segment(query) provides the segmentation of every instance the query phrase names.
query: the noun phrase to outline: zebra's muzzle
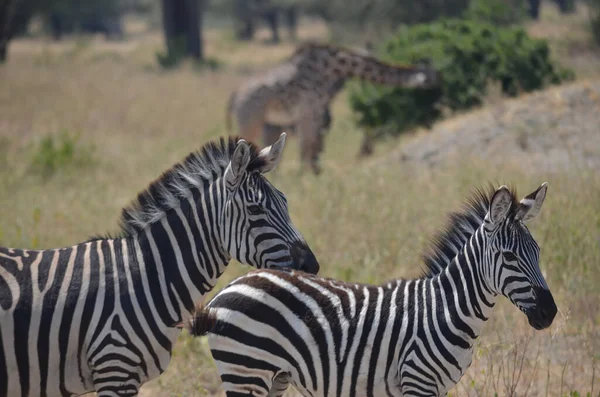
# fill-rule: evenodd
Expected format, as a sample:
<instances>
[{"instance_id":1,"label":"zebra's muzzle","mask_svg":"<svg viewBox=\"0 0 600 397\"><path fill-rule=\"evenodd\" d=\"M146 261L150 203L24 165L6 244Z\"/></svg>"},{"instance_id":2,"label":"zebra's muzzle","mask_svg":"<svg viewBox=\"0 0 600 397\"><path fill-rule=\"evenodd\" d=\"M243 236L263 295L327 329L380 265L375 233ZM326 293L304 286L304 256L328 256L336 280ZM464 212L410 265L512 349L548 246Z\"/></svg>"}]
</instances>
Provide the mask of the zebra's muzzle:
<instances>
[{"instance_id":1,"label":"zebra's muzzle","mask_svg":"<svg viewBox=\"0 0 600 397\"><path fill-rule=\"evenodd\" d=\"M527 311L526 313L530 325L537 330L541 330L549 327L552 323L557 313L557 307L550 291L539 287L533 287L536 298L535 307Z\"/></svg>"},{"instance_id":2,"label":"zebra's muzzle","mask_svg":"<svg viewBox=\"0 0 600 397\"><path fill-rule=\"evenodd\" d=\"M309 273L313 274L317 274L320 268L320 266L315 256L311 250L305 242L294 242L291 247L291 255L293 263L293 268Z\"/></svg>"}]
</instances>

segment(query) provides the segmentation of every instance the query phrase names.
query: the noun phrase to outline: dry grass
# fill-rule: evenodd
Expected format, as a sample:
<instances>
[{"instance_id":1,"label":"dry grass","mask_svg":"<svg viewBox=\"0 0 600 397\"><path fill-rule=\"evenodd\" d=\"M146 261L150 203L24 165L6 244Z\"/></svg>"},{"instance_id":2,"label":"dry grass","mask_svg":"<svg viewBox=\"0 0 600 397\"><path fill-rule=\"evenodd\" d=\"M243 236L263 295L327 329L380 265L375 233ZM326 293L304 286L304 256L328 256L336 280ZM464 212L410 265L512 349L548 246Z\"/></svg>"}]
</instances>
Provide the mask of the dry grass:
<instances>
[{"instance_id":1,"label":"dry grass","mask_svg":"<svg viewBox=\"0 0 600 397\"><path fill-rule=\"evenodd\" d=\"M0 68L0 205L4 209L0 222L0 245L27 247L51 247L69 245L94 234L115 230L118 211L156 176L208 140L224 133L224 107L230 91L245 78L245 74L284 57L292 51L291 43L277 48L256 43L247 45L232 43L225 32L217 30L207 33L207 52L226 64L220 71L197 71L191 64L167 73L155 67L154 52L160 48L160 35L140 32L126 43L106 43L95 40L69 40L59 45L34 39L12 43L9 63ZM292 217L320 259L324 275L349 280L377 283L394 276L410 277L419 273L419 254L431 235L443 224L445 214L456 208L472 187L491 181L516 184L524 194L547 179L550 191L542 214L531 227L542 248L542 266L561 311L550 331L531 331L523 315L503 301L477 347L473 367L451 394L481 396L562 396L576 390L597 395L600 385L594 383L599 358L600 302L598 267L600 256L600 174L589 169L549 174L539 170L524 170L512 161L493 167L464 153L461 159L442 167L418 172L397 162L366 163L355 160L362 134L355 126L343 96L334 103L334 124L323 155L324 173L319 179L311 175L298 176L297 140L291 140L280 169L269 178L288 196ZM223 394L204 340L182 336L174 352L174 358L166 374L143 388L145 396L197 396ZM52 176L42 176L32 165L44 136L55 136L65 129L73 138L74 151L88 161L64 162ZM234 263L221 280L221 285L248 269ZM402 140L377 146L376 157L390 151L401 144ZM325 30L303 29L300 37L323 36Z\"/></svg>"}]
</instances>

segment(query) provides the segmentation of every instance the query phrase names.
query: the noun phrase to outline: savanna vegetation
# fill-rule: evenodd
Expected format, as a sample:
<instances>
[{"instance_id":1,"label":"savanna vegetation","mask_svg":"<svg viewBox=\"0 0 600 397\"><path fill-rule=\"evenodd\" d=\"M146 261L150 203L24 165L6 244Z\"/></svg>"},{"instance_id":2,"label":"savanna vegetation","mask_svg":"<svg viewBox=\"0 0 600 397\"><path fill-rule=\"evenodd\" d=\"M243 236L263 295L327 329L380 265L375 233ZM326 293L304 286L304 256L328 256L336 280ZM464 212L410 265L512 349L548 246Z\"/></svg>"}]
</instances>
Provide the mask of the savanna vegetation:
<instances>
[{"instance_id":1,"label":"savanna vegetation","mask_svg":"<svg viewBox=\"0 0 600 397\"><path fill-rule=\"evenodd\" d=\"M292 217L320 260L323 275L351 281L378 283L394 277L408 277L420 275L420 256L434 233L444 225L446 214L459 207L472 188L491 182L512 184L525 194L547 180L550 189L541 214L530 227L541 247L541 265L560 310L551 329L539 333L530 328L524 316L505 300L498 306L476 348L472 367L451 394L457 396L600 396L598 376L600 353L600 169L580 165L559 170L527 166L525 151L511 149L495 153L502 161L492 163L457 146L458 155L439 166L400 162L392 154L413 138L410 133L379 143L371 159L356 159L363 135L345 92L333 103L333 125L326 140L322 176L299 175L297 139L290 139L280 169L268 178L287 195ZM116 230L120 209L162 172L210 139L225 134L225 106L230 92L246 78L289 55L296 44L284 38L279 46L266 46L260 41L235 42L231 30L209 20L204 27L204 50L208 58L218 59L219 67L205 68L187 60L168 70L157 64L157 54L164 50L164 38L160 30L148 29L145 21L131 17L123 19L127 40L117 42L89 37L66 37L58 42L38 37L15 38L11 43L9 61L0 67L0 239L1 246L44 248L69 245L95 234ZM553 59L574 71L578 83L600 79L599 57L588 26L588 8L581 6L571 15L559 14L553 5L543 6L539 21L524 23L529 36L547 38ZM222 396L215 368L203 338L193 339L182 333L167 373L142 388L143 396ZM298 28L298 40L327 40L331 30L321 22L306 19ZM220 286L250 269L233 262L220 281ZM490 90L481 105L502 101ZM435 139L436 130L419 133L418 139ZM270 32L260 27L255 37L269 39ZM554 129L530 132L553 137ZM567 111L553 108L549 100L548 112Z\"/></svg>"}]
</instances>

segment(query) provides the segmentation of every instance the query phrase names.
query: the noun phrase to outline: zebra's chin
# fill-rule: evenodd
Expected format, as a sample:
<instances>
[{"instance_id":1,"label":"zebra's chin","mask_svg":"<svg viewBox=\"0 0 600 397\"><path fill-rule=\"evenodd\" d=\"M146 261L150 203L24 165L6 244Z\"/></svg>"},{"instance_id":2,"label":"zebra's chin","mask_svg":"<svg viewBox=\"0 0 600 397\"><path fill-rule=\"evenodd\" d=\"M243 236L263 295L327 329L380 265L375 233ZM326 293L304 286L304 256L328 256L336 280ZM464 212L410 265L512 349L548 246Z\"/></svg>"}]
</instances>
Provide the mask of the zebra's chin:
<instances>
[{"instance_id":1,"label":"zebra's chin","mask_svg":"<svg viewBox=\"0 0 600 397\"><path fill-rule=\"evenodd\" d=\"M552 320L548 321L541 320L533 318L532 316L528 316L528 321L531 326L535 329L538 330L542 330L547 328L552 324Z\"/></svg>"},{"instance_id":2,"label":"zebra's chin","mask_svg":"<svg viewBox=\"0 0 600 397\"><path fill-rule=\"evenodd\" d=\"M267 264L266 267L267 269L280 270L296 270L297 266L295 266L293 260L288 260L290 261L280 261Z\"/></svg>"},{"instance_id":3,"label":"zebra's chin","mask_svg":"<svg viewBox=\"0 0 600 397\"><path fill-rule=\"evenodd\" d=\"M537 330L547 329L552 324L557 312L557 308L552 295L549 290L533 286L536 297L536 305L524 313L527 315L529 324Z\"/></svg>"}]
</instances>

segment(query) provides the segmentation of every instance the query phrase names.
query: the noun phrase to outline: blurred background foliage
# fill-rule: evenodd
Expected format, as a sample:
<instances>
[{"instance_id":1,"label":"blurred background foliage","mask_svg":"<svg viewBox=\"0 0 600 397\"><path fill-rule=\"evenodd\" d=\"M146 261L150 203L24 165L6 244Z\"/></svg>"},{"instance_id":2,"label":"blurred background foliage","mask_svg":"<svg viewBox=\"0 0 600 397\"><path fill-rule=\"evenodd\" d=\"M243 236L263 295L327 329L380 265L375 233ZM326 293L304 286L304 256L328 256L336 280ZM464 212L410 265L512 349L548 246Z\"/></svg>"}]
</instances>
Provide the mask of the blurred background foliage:
<instances>
[{"instance_id":1,"label":"blurred background foliage","mask_svg":"<svg viewBox=\"0 0 600 397\"><path fill-rule=\"evenodd\" d=\"M222 65L217 59L206 57L203 47L203 24L229 24L234 40L247 41L256 39L257 29L266 27L271 34L265 44L276 44L284 40L297 41L298 18L317 18L328 26L329 42L367 48L388 61L406 64L427 62L444 73L444 84L438 89L429 91L393 89L355 82L351 86L350 103L360 126L366 131L366 142L385 135L396 135L419 126L429 127L449 111L465 110L481 104L490 84L498 84L503 95L513 96L574 78L573 73L552 60L548 44L544 39L531 38L520 25L528 19L539 17L540 0L353 0L25 0L4 0L0 6L0 60L5 60L9 41L14 37L30 34L31 21L37 19L42 33L60 41L65 35L98 33L110 40L124 40L123 16L135 14L149 21L152 28L162 27L165 45L164 50L156 52L155 61L164 69L176 68L183 59L190 57L199 65L215 69ZM585 6L589 11L589 27L600 44L600 0L587 0ZM554 0L555 4L562 14L572 13L576 6L575 0Z\"/></svg>"},{"instance_id":2,"label":"blurred background foliage","mask_svg":"<svg viewBox=\"0 0 600 397\"><path fill-rule=\"evenodd\" d=\"M502 95L515 96L521 93L541 89L550 84L557 84L574 78L573 72L558 65L551 59L549 46L546 40L531 38L521 26L512 26L525 16L525 12L519 5L499 0L473 0L460 18L446 18L433 22L400 27L398 31L382 44L377 52L380 57L393 63L408 64L429 63L443 74L443 82L440 88L432 90L416 90L375 86L367 83L357 82L352 85L350 101L359 118L359 124L368 129L373 139L384 134L398 134L418 126L429 127L444 114L443 110L453 112L466 110L482 104L490 85L499 85Z\"/></svg>"},{"instance_id":3,"label":"blurred background foliage","mask_svg":"<svg viewBox=\"0 0 600 397\"><path fill-rule=\"evenodd\" d=\"M6 58L9 41L14 37L30 34L31 21L38 20L41 31L56 40L75 34L102 34L109 40L124 40L123 17L132 14L145 18L153 28L163 28L164 50L155 52L155 61L164 69L176 68L184 58L192 58L202 68L214 69L222 66L218 59L206 57L203 45L203 23L229 25L234 41L256 40L256 30L266 27L271 34L264 44L276 44L284 40L296 41L299 18L319 19L327 25L330 42L367 48L388 61L407 64L427 62L444 73L444 84L438 89L429 91L392 89L361 83L352 83L350 103L360 125L366 132L366 142L384 135L395 135L420 126L428 127L449 111L465 110L481 104L490 83L499 85L503 95L512 96L572 79L574 74L551 59L548 43L543 39L531 38L521 26L526 20L539 17L540 0L353 0L25 0L3 0L0 6L0 62ZM600 0L580 0L589 11L589 27L600 44ZM572 13L576 6L575 0L553 0L562 14Z\"/></svg>"}]
</instances>

